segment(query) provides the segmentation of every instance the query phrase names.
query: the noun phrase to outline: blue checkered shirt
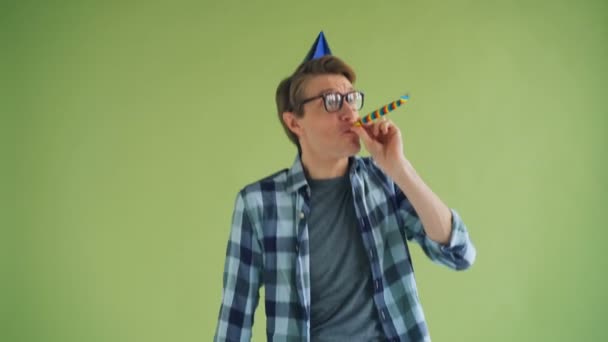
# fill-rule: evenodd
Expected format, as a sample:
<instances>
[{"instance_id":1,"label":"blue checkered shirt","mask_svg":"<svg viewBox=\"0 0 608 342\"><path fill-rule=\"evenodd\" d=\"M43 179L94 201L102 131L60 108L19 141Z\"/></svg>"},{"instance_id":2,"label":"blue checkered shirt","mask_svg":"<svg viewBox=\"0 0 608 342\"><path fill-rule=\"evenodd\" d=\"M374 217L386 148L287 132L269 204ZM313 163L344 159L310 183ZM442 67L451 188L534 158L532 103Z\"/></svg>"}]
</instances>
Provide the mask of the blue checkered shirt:
<instances>
[{"instance_id":1,"label":"blue checkered shirt","mask_svg":"<svg viewBox=\"0 0 608 342\"><path fill-rule=\"evenodd\" d=\"M214 341L250 341L254 315L259 299L259 289L263 284L265 291L265 305L267 320L266 333L269 341L310 341L311 313L309 240L307 221L310 211L310 188L307 183L300 158L296 157L293 166L247 186L237 195L227 249L223 281L223 294ZM407 240L415 240L431 260L457 270L467 269L473 262L477 253L470 240L465 226L457 212L452 209L452 231L449 243L443 246L427 237L417 214L409 201L395 183L380 170L371 158L352 157L349 172L356 213L365 248L367 252L374 285L373 298L387 339L391 341L431 341L417 291Z\"/></svg>"}]
</instances>

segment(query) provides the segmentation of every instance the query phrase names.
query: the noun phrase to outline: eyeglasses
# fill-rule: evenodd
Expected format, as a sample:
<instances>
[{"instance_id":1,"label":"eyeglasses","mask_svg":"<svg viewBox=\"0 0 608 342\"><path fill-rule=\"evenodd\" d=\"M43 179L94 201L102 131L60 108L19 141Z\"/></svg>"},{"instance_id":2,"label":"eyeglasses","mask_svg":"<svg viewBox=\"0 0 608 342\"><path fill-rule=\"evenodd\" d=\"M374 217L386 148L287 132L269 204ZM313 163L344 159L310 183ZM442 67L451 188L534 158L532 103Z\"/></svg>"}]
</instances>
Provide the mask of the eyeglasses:
<instances>
[{"instance_id":1,"label":"eyeglasses","mask_svg":"<svg viewBox=\"0 0 608 342\"><path fill-rule=\"evenodd\" d=\"M357 91L351 91L344 94L339 93L335 92L322 94L317 96L306 99L301 102L301 105L317 99L322 97L325 110L328 112L334 112L339 111L342 107L344 100L355 110L359 110L363 107L364 101L364 93Z\"/></svg>"}]
</instances>

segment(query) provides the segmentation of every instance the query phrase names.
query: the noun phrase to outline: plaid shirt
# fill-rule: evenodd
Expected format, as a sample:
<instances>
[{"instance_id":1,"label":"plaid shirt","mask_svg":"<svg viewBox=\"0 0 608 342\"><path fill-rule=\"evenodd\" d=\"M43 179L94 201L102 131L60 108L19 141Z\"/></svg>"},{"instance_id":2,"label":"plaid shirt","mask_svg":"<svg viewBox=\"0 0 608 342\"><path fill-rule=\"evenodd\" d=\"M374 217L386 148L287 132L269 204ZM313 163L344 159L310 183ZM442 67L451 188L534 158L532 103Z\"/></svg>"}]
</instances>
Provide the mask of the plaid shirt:
<instances>
[{"instance_id":1,"label":"plaid shirt","mask_svg":"<svg viewBox=\"0 0 608 342\"><path fill-rule=\"evenodd\" d=\"M222 300L215 337L215 341L249 341L251 337L254 313L258 303L260 286L264 285L267 322L267 337L269 341L309 341L311 300L310 291L309 239L307 221L310 211L310 188L307 183L300 159L298 156L290 170L286 169L241 189L236 199L224 270ZM457 213L452 209L452 235L448 245L438 244L426 236L417 213L403 193L376 165L371 158L352 157L349 172L357 218L365 249L368 254L374 285L373 297L386 337L391 341L430 341L424 315L418 296L413 270L406 240L415 240L431 260L457 270L466 269L474 262L476 251L470 240L465 226Z\"/></svg>"}]
</instances>

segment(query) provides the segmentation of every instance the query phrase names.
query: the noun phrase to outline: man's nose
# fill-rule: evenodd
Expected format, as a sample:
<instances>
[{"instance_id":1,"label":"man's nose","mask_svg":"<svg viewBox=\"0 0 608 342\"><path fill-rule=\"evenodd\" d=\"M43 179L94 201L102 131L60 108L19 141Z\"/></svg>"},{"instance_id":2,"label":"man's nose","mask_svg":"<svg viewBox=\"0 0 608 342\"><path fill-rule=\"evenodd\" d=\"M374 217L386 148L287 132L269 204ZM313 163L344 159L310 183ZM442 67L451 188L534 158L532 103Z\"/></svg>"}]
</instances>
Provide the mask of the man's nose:
<instances>
[{"instance_id":1,"label":"man's nose","mask_svg":"<svg viewBox=\"0 0 608 342\"><path fill-rule=\"evenodd\" d=\"M342 106L342 107L339 112L339 116L342 121L349 121L354 123L358 117L358 111L345 101Z\"/></svg>"}]
</instances>

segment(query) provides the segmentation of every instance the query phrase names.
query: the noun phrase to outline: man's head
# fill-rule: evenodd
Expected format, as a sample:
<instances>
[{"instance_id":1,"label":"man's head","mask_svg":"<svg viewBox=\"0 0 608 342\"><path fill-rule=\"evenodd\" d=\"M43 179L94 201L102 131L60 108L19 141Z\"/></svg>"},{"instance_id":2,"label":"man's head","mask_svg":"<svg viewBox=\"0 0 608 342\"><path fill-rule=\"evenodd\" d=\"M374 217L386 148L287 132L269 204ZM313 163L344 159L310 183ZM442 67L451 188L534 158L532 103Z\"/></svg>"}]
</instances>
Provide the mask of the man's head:
<instances>
[{"instance_id":1,"label":"man's head","mask_svg":"<svg viewBox=\"0 0 608 342\"><path fill-rule=\"evenodd\" d=\"M286 78L279 84L276 94L276 101L279 120L289 138L299 149L301 153L308 153L321 157L340 158L356 154L360 150L359 140L356 134L350 131L350 127L358 117L358 110L363 101L363 95L354 91L353 86L356 76L352 68L335 56L328 55L319 58L303 62L290 77Z\"/></svg>"}]
</instances>

